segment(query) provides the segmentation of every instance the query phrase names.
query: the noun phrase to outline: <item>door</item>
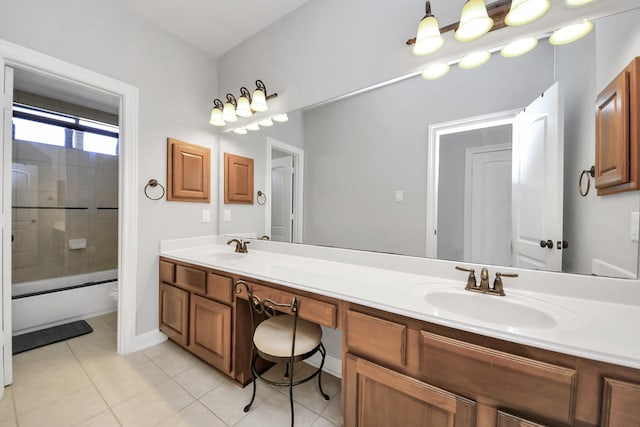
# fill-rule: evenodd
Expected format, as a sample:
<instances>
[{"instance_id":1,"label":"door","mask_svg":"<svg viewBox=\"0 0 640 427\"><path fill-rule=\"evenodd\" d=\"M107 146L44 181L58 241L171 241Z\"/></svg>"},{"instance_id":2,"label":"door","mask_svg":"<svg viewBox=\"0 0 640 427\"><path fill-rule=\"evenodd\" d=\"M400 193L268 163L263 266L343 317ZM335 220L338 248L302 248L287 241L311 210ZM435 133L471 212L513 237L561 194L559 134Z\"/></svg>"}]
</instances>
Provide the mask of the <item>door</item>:
<instances>
[{"instance_id":1,"label":"door","mask_svg":"<svg viewBox=\"0 0 640 427\"><path fill-rule=\"evenodd\" d=\"M0 370L0 385L7 385L12 383L12 374L11 301L11 193L12 128L13 80L13 69L5 66L0 57L0 65L3 69L0 73L0 81L1 97L0 106L2 113L0 127L2 131L2 149L0 156L2 168L2 231L0 255L2 259L1 273L2 277L1 291L2 299L0 314L1 327L0 332L0 347L2 363ZM4 387L0 387L0 399L4 392Z\"/></svg>"},{"instance_id":2,"label":"door","mask_svg":"<svg viewBox=\"0 0 640 427\"><path fill-rule=\"evenodd\" d=\"M465 154L464 228L464 260L469 262L498 265L509 265L511 257L511 196L512 152L510 143L466 148Z\"/></svg>"},{"instance_id":3,"label":"door","mask_svg":"<svg viewBox=\"0 0 640 427\"><path fill-rule=\"evenodd\" d=\"M564 151L563 144L563 102L560 84L556 82L515 118L513 129L513 171L512 180L513 242L512 263L514 267L560 271L562 267L562 258L563 178Z\"/></svg>"},{"instance_id":4,"label":"door","mask_svg":"<svg viewBox=\"0 0 640 427\"><path fill-rule=\"evenodd\" d=\"M294 217L293 212L293 156L287 156L273 159L271 163L271 190L272 194L271 213L271 240L286 242L292 242L292 234Z\"/></svg>"}]
</instances>

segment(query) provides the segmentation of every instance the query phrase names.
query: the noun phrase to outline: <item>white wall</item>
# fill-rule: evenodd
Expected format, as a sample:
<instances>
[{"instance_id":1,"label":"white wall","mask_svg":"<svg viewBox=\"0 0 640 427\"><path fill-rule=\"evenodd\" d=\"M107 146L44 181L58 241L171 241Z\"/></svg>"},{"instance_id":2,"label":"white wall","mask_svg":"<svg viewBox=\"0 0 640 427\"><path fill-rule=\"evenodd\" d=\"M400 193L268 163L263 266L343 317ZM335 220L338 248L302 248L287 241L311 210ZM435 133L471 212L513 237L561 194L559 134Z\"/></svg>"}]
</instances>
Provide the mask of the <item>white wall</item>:
<instances>
[{"instance_id":1,"label":"white wall","mask_svg":"<svg viewBox=\"0 0 640 427\"><path fill-rule=\"evenodd\" d=\"M136 294L137 306L136 334L157 329L158 291L158 253L160 240L217 233L218 143L217 131L206 123L217 83L217 74L214 62L198 51L146 21L130 15L114 2L106 0L68 0L52 2L45 0L11 1L0 0L0 38L100 73L127 83L139 88L139 109L138 213L138 236L139 246L135 261L138 269ZM212 200L210 204L152 201L144 196L142 186L153 177L166 185L166 137L171 137L212 148ZM211 223L200 223L201 210L207 208L213 212Z\"/></svg>"}]
</instances>

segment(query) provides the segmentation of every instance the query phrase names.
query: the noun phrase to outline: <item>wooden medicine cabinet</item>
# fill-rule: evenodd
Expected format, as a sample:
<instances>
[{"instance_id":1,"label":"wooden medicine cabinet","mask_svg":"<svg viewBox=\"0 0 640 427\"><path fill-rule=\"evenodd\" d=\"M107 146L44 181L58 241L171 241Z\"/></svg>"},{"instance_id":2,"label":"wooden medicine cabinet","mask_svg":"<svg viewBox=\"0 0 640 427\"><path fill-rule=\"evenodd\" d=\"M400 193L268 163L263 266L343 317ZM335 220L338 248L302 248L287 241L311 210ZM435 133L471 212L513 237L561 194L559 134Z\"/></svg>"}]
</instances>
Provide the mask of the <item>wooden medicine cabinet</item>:
<instances>
[{"instance_id":1,"label":"wooden medicine cabinet","mask_svg":"<svg viewBox=\"0 0 640 427\"><path fill-rule=\"evenodd\" d=\"M636 57L598 96L596 102L596 149L595 184L598 196L640 189L640 87L640 57Z\"/></svg>"},{"instance_id":2,"label":"wooden medicine cabinet","mask_svg":"<svg viewBox=\"0 0 640 427\"><path fill-rule=\"evenodd\" d=\"M200 202L207 203L210 201L210 149L174 139L168 137L167 142L167 200L172 201Z\"/></svg>"},{"instance_id":3,"label":"wooden medicine cabinet","mask_svg":"<svg viewBox=\"0 0 640 427\"><path fill-rule=\"evenodd\" d=\"M254 164L253 159L248 158L228 153L224 153L224 203L229 204L233 203L240 204L253 204Z\"/></svg>"}]
</instances>

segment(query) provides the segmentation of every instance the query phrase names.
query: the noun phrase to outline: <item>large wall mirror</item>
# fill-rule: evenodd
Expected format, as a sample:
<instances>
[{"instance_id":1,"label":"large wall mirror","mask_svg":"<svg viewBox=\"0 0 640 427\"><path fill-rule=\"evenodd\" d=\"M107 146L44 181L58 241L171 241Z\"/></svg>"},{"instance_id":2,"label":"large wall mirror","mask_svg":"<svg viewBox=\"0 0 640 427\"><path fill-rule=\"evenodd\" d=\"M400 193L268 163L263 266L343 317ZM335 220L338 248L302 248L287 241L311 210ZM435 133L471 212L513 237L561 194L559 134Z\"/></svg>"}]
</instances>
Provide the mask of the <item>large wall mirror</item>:
<instances>
[{"instance_id":1,"label":"large wall mirror","mask_svg":"<svg viewBox=\"0 0 640 427\"><path fill-rule=\"evenodd\" d=\"M255 159L255 190L265 192L267 204L237 207L220 203L220 233L250 237L271 236L292 242L488 264L634 279L638 278L638 240L631 234L633 213L640 211L640 194L636 191L598 197L593 189L583 198L577 189L581 172L595 163L595 137L594 104L597 95L640 51L639 8L596 20L594 30L583 39L564 46L551 46L544 37L535 49L522 57L506 59L495 52L488 63L471 71L454 68L442 79L431 81L411 77L290 113L288 122L247 135L221 134L221 150ZM554 145L525 150L514 138L520 112L535 109L542 97L549 102L554 95L559 139ZM528 240L538 247L529 252L519 249L518 240ZM530 181L513 182L515 167ZM282 215L283 206L291 206L297 216ZM277 233L270 229L278 214L279 221ZM539 242L552 240L552 248L539 246ZM295 177L286 185L283 177L291 174ZM291 167L283 175L282 165Z\"/></svg>"}]
</instances>

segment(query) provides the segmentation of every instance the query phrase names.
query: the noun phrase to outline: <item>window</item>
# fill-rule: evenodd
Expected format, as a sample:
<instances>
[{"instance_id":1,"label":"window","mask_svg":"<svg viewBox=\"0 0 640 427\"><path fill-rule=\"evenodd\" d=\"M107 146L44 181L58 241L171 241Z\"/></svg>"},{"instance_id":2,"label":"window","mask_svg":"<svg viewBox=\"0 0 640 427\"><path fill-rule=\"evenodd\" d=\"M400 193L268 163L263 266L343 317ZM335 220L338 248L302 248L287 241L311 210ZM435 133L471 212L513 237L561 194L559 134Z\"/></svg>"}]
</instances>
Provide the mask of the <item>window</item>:
<instances>
[{"instance_id":1,"label":"window","mask_svg":"<svg viewBox=\"0 0 640 427\"><path fill-rule=\"evenodd\" d=\"M91 152L118 156L119 130L117 126L62 114L16 104L13 106L13 125L14 139L18 140L59 146Z\"/></svg>"}]
</instances>

